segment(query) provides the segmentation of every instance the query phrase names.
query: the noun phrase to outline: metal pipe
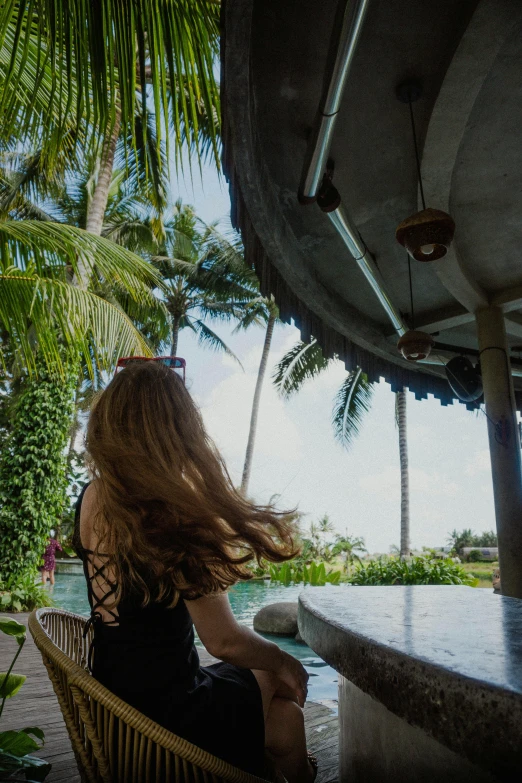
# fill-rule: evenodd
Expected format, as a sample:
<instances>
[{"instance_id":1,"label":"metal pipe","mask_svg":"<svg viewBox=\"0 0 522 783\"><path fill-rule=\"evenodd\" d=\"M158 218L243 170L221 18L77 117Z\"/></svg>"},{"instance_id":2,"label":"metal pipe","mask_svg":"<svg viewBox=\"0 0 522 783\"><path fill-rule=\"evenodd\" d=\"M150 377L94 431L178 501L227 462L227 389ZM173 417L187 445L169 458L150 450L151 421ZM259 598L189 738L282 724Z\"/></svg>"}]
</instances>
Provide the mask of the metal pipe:
<instances>
[{"instance_id":1,"label":"metal pipe","mask_svg":"<svg viewBox=\"0 0 522 783\"><path fill-rule=\"evenodd\" d=\"M305 201L315 201L324 169L346 81L354 56L370 0L358 0L355 10L352 14L349 1L346 5L337 53L327 93L321 113L321 121L316 135L313 149L302 192ZM372 288L397 333L402 336L408 329L386 289L384 281L370 253L343 207L341 206L327 214ZM444 366L444 361L432 355L424 364ZM512 366L512 374L517 377L522 377L522 368Z\"/></svg>"},{"instance_id":2,"label":"metal pipe","mask_svg":"<svg viewBox=\"0 0 522 783\"><path fill-rule=\"evenodd\" d=\"M337 117L345 84L354 56L366 13L370 0L358 0L355 10L352 14L351 3L347 1L337 53L327 93L321 113L321 121L317 132L311 157L303 188L302 195L307 200L315 199L326 161L334 127Z\"/></svg>"},{"instance_id":3,"label":"metal pipe","mask_svg":"<svg viewBox=\"0 0 522 783\"><path fill-rule=\"evenodd\" d=\"M393 303L391 298L386 290L385 284L372 256L362 241L358 233L351 223L350 219L341 206L335 210L327 213L329 218L346 245L373 290L395 329L400 336L408 330L399 311Z\"/></svg>"}]
</instances>

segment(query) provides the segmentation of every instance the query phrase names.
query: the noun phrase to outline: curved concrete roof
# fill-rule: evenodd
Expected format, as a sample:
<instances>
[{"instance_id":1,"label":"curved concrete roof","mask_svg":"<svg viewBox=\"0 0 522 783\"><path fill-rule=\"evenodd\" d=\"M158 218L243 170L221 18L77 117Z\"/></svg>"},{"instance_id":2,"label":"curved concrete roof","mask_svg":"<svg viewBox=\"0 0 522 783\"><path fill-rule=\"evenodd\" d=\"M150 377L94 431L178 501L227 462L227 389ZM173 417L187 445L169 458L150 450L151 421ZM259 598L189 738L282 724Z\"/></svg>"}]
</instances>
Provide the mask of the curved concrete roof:
<instances>
[{"instance_id":1,"label":"curved concrete roof","mask_svg":"<svg viewBox=\"0 0 522 783\"><path fill-rule=\"evenodd\" d=\"M344 205L376 261L394 303L411 325L407 256L394 238L397 225L420 207L408 107L396 99L396 86L409 77L420 81L424 92L413 108L422 152L422 172L428 206L451 212L457 227L453 246L444 260L423 264L412 262L416 326L434 334L438 342L477 350L474 311L491 303L503 305L510 346L522 346L522 4L516 0L422 0L371 0L345 89L330 151L335 166L334 179ZM312 133L331 68L344 2L333 0L229 0L224 10L223 87L225 169L230 179L236 222L242 228L246 249L261 276L263 290L274 294L285 318L294 317L306 340L313 333L328 354L337 353L351 366L359 363L373 380L382 374L396 389L406 385L421 397L432 391L445 403L453 398L440 366L407 364L396 350L397 337L376 297L326 215L314 204L302 206L297 197Z\"/></svg>"}]
</instances>

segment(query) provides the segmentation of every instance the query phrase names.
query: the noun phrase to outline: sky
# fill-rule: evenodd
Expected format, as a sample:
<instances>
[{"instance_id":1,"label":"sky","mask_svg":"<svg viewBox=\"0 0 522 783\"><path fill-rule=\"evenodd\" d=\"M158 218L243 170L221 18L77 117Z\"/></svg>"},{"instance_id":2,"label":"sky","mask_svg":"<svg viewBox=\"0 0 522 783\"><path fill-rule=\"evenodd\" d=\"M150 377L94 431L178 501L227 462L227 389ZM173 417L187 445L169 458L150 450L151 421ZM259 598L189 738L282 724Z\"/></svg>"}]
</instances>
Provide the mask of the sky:
<instances>
[{"instance_id":1,"label":"sky","mask_svg":"<svg viewBox=\"0 0 522 783\"><path fill-rule=\"evenodd\" d=\"M347 451L335 441L331 424L333 401L346 373L341 362L333 363L323 375L310 382L289 401L280 400L269 378L276 363L300 337L296 327L276 326L261 403L249 495L261 503L277 494L280 508L299 507L304 528L327 513L338 533L364 537L369 552L389 552L390 546L400 544L400 482L398 436L394 416L395 396L384 380L375 387L374 398L359 435ZM495 528L486 418L483 413L469 413L461 403L443 408L435 398L417 402L408 392L408 447L409 451L411 540L413 548L444 546L452 529L472 528L477 533ZM207 429L223 455L235 484L240 484L247 439L252 400L264 338L263 328L254 328L247 333L233 334L230 327L213 326L238 357L242 366L229 357L200 348L188 330L181 333L178 353L187 359L187 384L202 412ZM194 206L205 223L228 217L229 209L228 189L212 168L205 166L202 183L195 173L194 182L173 182L171 194Z\"/></svg>"}]
</instances>

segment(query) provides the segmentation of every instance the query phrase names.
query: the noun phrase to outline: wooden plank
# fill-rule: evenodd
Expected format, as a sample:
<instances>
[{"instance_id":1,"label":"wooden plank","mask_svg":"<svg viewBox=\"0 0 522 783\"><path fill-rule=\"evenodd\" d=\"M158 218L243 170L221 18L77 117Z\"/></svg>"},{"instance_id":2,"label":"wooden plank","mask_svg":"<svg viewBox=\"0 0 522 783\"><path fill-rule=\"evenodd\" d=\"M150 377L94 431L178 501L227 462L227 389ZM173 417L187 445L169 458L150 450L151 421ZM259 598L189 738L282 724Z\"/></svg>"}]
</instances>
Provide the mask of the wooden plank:
<instances>
[{"instance_id":1,"label":"wooden plank","mask_svg":"<svg viewBox=\"0 0 522 783\"><path fill-rule=\"evenodd\" d=\"M28 631L26 642L15 667L18 673L27 675L27 680L19 693L11 700L7 701L2 718L2 730L18 730L31 725L41 727L46 735L47 742L39 753L35 754L49 761L52 765L51 772L45 783L81 783L73 753L59 706L40 654ZM9 661L16 650L16 644L13 639L0 634L0 668L4 669L4 664ZM14 618L27 626L27 614L17 614Z\"/></svg>"},{"instance_id":2,"label":"wooden plank","mask_svg":"<svg viewBox=\"0 0 522 783\"><path fill-rule=\"evenodd\" d=\"M44 730L46 737L46 746L37 754L54 765L45 783L81 783L65 725L50 681L38 650L28 632L26 643L16 665L16 672L27 676L27 681L14 699L7 701L2 718L2 730L18 730L31 725L38 726ZM326 705L310 702L305 706L305 721L308 745L319 761L318 783L338 783L338 718L335 710ZM16 641L2 634L0 638L0 671L5 669L16 650ZM205 651L198 650L202 666L207 666L217 661ZM26 625L28 614L17 614L15 618Z\"/></svg>"}]
</instances>

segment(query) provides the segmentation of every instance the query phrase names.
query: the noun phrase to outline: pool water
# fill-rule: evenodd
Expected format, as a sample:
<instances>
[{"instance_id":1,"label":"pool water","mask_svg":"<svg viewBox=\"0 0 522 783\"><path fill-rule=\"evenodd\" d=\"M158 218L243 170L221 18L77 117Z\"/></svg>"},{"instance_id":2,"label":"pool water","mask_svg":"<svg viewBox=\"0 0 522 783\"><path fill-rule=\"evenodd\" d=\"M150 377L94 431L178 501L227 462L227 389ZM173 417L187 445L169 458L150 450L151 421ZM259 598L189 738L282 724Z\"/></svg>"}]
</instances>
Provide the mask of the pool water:
<instances>
[{"instance_id":1,"label":"pool water","mask_svg":"<svg viewBox=\"0 0 522 783\"><path fill-rule=\"evenodd\" d=\"M238 584L229 591L230 602L235 615L240 623L252 627L254 616L260 608L268 604L284 601L296 601L303 586L285 586L262 581L254 581ZM310 676L308 697L311 701L331 704L337 700L337 673L313 652L307 645L296 642L293 638L266 636L272 641L302 662ZM89 609L85 582L83 577L57 574L54 588L49 588L52 592L52 598L56 606L78 614L89 615ZM201 646L200 642L196 639L196 645ZM340 585L339 590L345 589Z\"/></svg>"}]
</instances>

